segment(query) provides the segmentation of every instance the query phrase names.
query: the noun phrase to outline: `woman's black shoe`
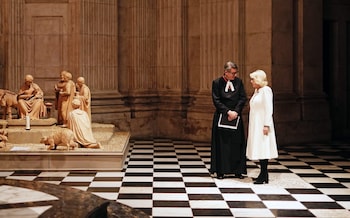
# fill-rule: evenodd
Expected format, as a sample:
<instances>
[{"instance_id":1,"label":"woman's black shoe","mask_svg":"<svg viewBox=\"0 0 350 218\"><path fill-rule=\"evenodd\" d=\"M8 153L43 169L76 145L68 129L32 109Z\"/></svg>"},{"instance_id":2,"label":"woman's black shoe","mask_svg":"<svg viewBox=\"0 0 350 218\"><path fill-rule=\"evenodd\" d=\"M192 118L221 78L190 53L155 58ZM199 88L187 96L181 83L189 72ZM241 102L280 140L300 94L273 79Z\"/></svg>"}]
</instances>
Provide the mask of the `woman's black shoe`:
<instances>
[{"instance_id":1,"label":"woman's black shoe","mask_svg":"<svg viewBox=\"0 0 350 218\"><path fill-rule=\"evenodd\" d=\"M257 176L259 177L252 177L253 182L254 181L259 180L263 180L261 179L265 176L261 173Z\"/></svg>"},{"instance_id":2,"label":"woman's black shoe","mask_svg":"<svg viewBox=\"0 0 350 218\"><path fill-rule=\"evenodd\" d=\"M223 179L224 177L224 175L222 174L218 174L217 177L217 179Z\"/></svg>"},{"instance_id":3,"label":"woman's black shoe","mask_svg":"<svg viewBox=\"0 0 350 218\"><path fill-rule=\"evenodd\" d=\"M259 178L260 177L256 178L256 179L254 183L255 184L264 184L264 183L268 184L269 180L268 174L265 174L265 176L263 176Z\"/></svg>"}]
</instances>

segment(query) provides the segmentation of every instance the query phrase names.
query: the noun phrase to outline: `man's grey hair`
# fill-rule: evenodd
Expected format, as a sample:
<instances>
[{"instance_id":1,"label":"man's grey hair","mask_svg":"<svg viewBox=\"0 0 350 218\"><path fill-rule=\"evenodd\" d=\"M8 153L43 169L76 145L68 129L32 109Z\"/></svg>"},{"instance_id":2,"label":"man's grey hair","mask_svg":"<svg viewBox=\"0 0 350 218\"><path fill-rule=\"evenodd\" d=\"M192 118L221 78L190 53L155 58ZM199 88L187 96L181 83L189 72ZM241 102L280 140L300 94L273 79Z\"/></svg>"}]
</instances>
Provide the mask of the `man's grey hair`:
<instances>
[{"instance_id":1,"label":"man's grey hair","mask_svg":"<svg viewBox=\"0 0 350 218\"><path fill-rule=\"evenodd\" d=\"M225 63L224 68L225 72L227 70L229 70L233 68L234 69L238 69L238 68L237 64L236 64L231 61L229 61Z\"/></svg>"}]
</instances>

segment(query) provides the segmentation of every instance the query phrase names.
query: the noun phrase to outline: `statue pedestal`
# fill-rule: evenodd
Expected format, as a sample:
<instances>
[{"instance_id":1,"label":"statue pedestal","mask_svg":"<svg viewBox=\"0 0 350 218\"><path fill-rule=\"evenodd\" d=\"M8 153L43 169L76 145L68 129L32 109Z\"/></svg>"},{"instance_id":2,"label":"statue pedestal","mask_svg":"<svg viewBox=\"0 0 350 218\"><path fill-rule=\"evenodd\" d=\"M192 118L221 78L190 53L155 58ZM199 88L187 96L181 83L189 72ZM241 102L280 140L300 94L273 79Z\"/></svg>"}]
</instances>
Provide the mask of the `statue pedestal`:
<instances>
[{"instance_id":1,"label":"statue pedestal","mask_svg":"<svg viewBox=\"0 0 350 218\"><path fill-rule=\"evenodd\" d=\"M0 127L2 128L6 128L8 123L6 120L0 120Z\"/></svg>"},{"instance_id":2,"label":"statue pedestal","mask_svg":"<svg viewBox=\"0 0 350 218\"><path fill-rule=\"evenodd\" d=\"M8 142L6 147L0 149L0 169L7 170L7 169L16 170L77 170L122 170L124 166L124 162L129 149L130 132L115 132L113 124L103 124L93 123L92 126L94 137L101 143L103 148L96 149L86 148L78 148L68 151L65 146L58 146L56 150L47 150L47 146L39 142L43 136L47 136L62 128L55 125L42 125L42 123L31 124L31 130L25 130L25 125L19 125L9 122L6 130L8 133ZM15 122L21 122L17 120L12 120ZM20 120L24 122L25 120Z\"/></svg>"},{"instance_id":3,"label":"statue pedestal","mask_svg":"<svg viewBox=\"0 0 350 218\"><path fill-rule=\"evenodd\" d=\"M33 128L39 128L51 126L55 126L57 122L58 121L54 118L46 118L48 119L43 119L31 120L30 123L30 127ZM6 121L7 123L8 128L18 127L22 127L22 129L25 129L26 125L26 120L24 119L10 119Z\"/></svg>"}]
</instances>

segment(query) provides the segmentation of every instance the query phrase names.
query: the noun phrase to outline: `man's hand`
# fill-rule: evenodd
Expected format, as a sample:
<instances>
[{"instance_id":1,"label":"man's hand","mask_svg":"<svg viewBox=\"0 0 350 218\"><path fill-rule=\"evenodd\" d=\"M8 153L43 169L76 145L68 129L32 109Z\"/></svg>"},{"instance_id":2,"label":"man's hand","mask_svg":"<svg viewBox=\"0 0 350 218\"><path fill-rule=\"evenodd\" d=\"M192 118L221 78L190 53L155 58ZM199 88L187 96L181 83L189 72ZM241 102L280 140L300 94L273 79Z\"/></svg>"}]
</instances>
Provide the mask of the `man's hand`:
<instances>
[{"instance_id":1,"label":"man's hand","mask_svg":"<svg viewBox=\"0 0 350 218\"><path fill-rule=\"evenodd\" d=\"M234 111L229 110L227 113L228 115L228 120L231 121L237 118L238 117L238 113Z\"/></svg>"}]
</instances>

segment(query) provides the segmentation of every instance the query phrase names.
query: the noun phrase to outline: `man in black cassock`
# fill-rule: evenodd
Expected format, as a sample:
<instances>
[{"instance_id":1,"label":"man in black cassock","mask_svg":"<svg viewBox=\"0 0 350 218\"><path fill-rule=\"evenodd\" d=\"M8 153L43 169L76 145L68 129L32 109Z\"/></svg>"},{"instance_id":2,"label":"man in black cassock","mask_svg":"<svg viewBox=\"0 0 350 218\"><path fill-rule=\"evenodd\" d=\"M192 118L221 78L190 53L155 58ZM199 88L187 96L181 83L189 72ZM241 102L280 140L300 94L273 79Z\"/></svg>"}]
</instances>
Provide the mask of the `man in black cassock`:
<instances>
[{"instance_id":1,"label":"man in black cassock","mask_svg":"<svg viewBox=\"0 0 350 218\"><path fill-rule=\"evenodd\" d=\"M242 115L241 117L242 110L247 100L246 94L242 80L236 76L238 72L238 66L229 60L224 66L224 75L212 81L212 97L213 103L216 109L214 113L212 127L211 152L211 161L210 174L216 174L217 179L223 179L225 175L234 174L234 177L242 179L244 178L242 174L247 174L246 163L246 143L243 124Z\"/></svg>"}]
</instances>

